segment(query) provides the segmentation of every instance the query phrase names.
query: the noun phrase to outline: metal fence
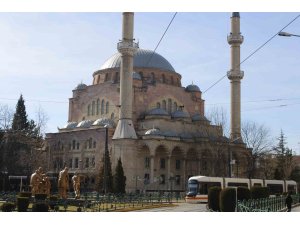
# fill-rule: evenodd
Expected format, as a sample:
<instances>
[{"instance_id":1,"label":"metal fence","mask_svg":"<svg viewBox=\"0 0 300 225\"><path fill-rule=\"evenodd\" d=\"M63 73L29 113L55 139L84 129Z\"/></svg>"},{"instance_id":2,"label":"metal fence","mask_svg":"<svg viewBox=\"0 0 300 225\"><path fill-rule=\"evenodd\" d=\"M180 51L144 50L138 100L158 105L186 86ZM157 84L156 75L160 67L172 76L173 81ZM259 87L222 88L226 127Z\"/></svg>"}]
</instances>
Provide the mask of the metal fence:
<instances>
[{"instance_id":1,"label":"metal fence","mask_svg":"<svg viewBox=\"0 0 300 225\"><path fill-rule=\"evenodd\" d=\"M253 199L241 201L238 201L237 207L237 211L242 212L276 212L284 210L286 207L285 202L286 196L275 196L277 197L272 197L260 199ZM292 204L294 205L300 202L300 195L298 194L296 195L292 195L293 202Z\"/></svg>"},{"instance_id":2,"label":"metal fence","mask_svg":"<svg viewBox=\"0 0 300 225\"><path fill-rule=\"evenodd\" d=\"M173 195L169 193L165 194L154 193L148 194L112 194L102 195L96 192L84 193L80 199L75 199L73 195L74 194L70 194L67 199L58 199L52 198L44 200L37 200L31 196L30 203L35 203L39 202L47 203L50 207L50 211L86 211L92 212L111 211L123 211L132 210L140 208L154 207L158 205L169 205L175 202L183 200L185 196L177 195ZM0 193L0 201L5 202L9 202L16 203L18 195L18 193L13 192L9 193ZM73 208L72 210L68 209Z\"/></svg>"}]
</instances>

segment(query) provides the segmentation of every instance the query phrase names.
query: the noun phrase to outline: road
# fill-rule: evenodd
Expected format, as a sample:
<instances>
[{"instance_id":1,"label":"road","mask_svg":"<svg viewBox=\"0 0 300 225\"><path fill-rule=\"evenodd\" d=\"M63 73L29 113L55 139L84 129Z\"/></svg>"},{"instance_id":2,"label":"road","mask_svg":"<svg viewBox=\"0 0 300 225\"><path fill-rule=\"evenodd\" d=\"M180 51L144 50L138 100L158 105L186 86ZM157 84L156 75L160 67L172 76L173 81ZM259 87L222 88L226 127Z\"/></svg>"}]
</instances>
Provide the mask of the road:
<instances>
[{"instance_id":1,"label":"road","mask_svg":"<svg viewBox=\"0 0 300 225\"><path fill-rule=\"evenodd\" d=\"M180 203L175 203L173 204L178 206L168 207L166 207L149 209L134 211L135 212L207 212L206 205L207 204L198 204Z\"/></svg>"}]
</instances>

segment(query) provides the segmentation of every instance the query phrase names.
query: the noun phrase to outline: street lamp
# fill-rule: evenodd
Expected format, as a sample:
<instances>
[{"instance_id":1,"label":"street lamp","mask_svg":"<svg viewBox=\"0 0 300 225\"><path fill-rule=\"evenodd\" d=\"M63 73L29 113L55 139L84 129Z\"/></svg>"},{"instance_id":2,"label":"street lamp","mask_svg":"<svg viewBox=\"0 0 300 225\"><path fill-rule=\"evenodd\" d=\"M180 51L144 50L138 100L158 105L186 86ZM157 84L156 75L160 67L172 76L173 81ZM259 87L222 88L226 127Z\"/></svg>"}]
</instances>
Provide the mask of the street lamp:
<instances>
[{"instance_id":1,"label":"street lamp","mask_svg":"<svg viewBox=\"0 0 300 225\"><path fill-rule=\"evenodd\" d=\"M229 154L228 163L229 177L232 177L232 165L235 164L235 160L232 159L232 149L230 148L230 144L233 143L238 140L242 138L240 137L237 138L233 140L228 142Z\"/></svg>"},{"instance_id":2,"label":"street lamp","mask_svg":"<svg viewBox=\"0 0 300 225\"><path fill-rule=\"evenodd\" d=\"M5 190L5 183L6 177L8 173L6 166L2 172L3 176L3 188L2 189L4 193Z\"/></svg>"},{"instance_id":3,"label":"street lamp","mask_svg":"<svg viewBox=\"0 0 300 225\"><path fill-rule=\"evenodd\" d=\"M279 32L278 35L281 36L289 37L293 36L300 37L300 35L293 34L286 32Z\"/></svg>"}]
</instances>

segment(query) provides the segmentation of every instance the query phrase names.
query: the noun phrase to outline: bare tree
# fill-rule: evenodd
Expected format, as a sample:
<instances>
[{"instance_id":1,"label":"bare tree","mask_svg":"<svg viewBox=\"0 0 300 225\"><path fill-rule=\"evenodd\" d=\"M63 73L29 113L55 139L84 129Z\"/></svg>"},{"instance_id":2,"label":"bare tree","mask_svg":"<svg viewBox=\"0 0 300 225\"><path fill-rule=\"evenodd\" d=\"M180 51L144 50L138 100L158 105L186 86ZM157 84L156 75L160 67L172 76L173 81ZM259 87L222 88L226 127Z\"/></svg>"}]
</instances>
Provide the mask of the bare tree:
<instances>
[{"instance_id":1,"label":"bare tree","mask_svg":"<svg viewBox=\"0 0 300 225\"><path fill-rule=\"evenodd\" d=\"M10 128L11 126L14 113L12 109L7 106L9 105L0 105L0 129L2 130L6 130Z\"/></svg>"},{"instance_id":2,"label":"bare tree","mask_svg":"<svg viewBox=\"0 0 300 225\"><path fill-rule=\"evenodd\" d=\"M270 131L264 124L260 125L255 122L251 121L247 121L242 123L242 137L244 142L246 143L247 147L251 149L251 156L248 167L249 173L249 177L253 177L255 175L257 164L262 160L265 155L271 152L272 152L272 140L270 136Z\"/></svg>"},{"instance_id":3,"label":"bare tree","mask_svg":"<svg viewBox=\"0 0 300 225\"><path fill-rule=\"evenodd\" d=\"M36 117L35 121L37 129L38 129L39 135L43 137L45 133L47 127L47 123L49 119L48 115L46 113L43 108L39 105L39 106L36 112Z\"/></svg>"},{"instance_id":4,"label":"bare tree","mask_svg":"<svg viewBox=\"0 0 300 225\"><path fill-rule=\"evenodd\" d=\"M206 116L211 122L213 124L219 126L221 126L223 130L223 134L226 136L229 136L229 131L228 118L226 110L222 107L212 107L207 111Z\"/></svg>"}]
</instances>

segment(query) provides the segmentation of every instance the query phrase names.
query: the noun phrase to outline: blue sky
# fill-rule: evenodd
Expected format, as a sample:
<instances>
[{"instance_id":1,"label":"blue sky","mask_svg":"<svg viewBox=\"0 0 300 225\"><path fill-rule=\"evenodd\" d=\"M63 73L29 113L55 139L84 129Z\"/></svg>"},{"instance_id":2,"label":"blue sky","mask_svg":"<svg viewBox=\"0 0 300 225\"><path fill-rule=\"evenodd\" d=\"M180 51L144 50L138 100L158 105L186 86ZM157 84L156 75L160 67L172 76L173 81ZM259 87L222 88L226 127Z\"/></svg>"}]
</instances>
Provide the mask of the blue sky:
<instances>
[{"instance_id":1,"label":"blue sky","mask_svg":"<svg viewBox=\"0 0 300 225\"><path fill-rule=\"evenodd\" d=\"M30 118L34 118L38 107L42 107L49 117L47 132L55 132L67 122L68 112L68 100L72 95L72 91L78 83L82 82L90 85L92 81L92 74L101 67L102 63L117 51L116 45L121 36L121 13L57 13L0 13L0 59L1 63L0 70L1 89L0 94L0 104L7 104L14 108L21 92L24 96L28 113ZM249 120L264 124L271 129L272 136L277 137L282 128L287 137L288 145L299 154L300 130L299 124L300 98L300 38L294 37L289 38L276 36L265 46L240 66L245 74L242 83L242 120ZM186 86L192 83L197 84L203 92L226 73L229 69L230 63L230 47L227 42L227 35L230 31L230 19L231 13L179 12L157 50L158 53L165 57L182 76L182 85ZM241 58L244 59L296 17L300 13L278 12L257 13L241 12L241 31L244 38L244 42L241 47ZM135 37L140 43L141 48L154 50L158 42L174 13L154 13L135 13ZM224 107L229 115L230 84L228 79L224 78L221 82L203 94L208 109L214 106ZM296 34L300 34L300 17L284 30ZM287 99L273 101L275 99Z\"/></svg>"}]
</instances>

